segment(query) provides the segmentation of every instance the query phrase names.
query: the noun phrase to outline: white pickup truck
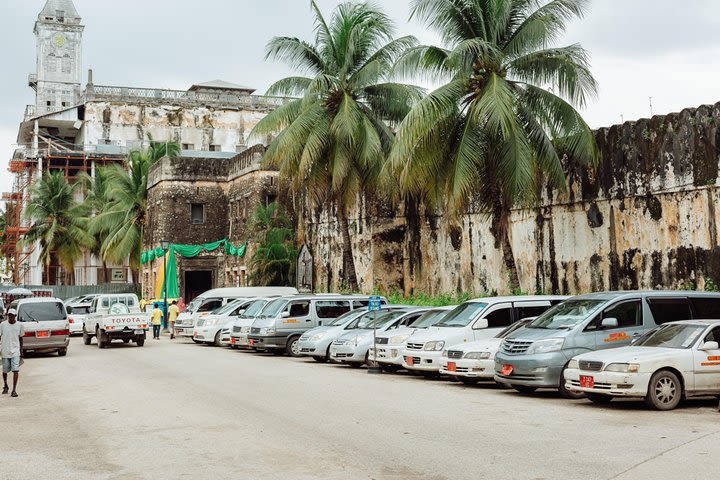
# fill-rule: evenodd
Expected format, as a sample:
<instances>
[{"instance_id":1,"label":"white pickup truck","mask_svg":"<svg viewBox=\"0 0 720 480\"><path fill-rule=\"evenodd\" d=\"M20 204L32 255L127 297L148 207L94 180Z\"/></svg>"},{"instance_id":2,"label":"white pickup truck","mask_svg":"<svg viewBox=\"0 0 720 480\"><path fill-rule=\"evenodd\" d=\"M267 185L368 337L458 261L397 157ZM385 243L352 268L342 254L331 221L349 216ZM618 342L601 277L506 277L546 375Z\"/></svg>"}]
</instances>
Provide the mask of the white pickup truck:
<instances>
[{"instance_id":1,"label":"white pickup truck","mask_svg":"<svg viewBox=\"0 0 720 480\"><path fill-rule=\"evenodd\" d=\"M103 294L93 299L90 311L83 321L83 340L85 345L90 345L93 337L97 337L97 344L100 349L104 348L113 340L118 339L126 343L133 341L141 348L144 344L150 321L149 314L141 312L137 296L133 294Z\"/></svg>"}]
</instances>

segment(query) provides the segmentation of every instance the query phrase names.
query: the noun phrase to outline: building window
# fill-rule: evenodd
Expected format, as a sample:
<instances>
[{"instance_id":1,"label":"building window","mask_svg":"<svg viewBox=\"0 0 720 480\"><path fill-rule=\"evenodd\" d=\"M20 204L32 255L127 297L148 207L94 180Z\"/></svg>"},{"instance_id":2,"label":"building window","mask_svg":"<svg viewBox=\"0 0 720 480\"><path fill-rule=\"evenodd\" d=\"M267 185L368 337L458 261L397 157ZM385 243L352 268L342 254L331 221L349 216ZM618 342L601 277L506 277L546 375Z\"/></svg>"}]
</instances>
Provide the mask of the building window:
<instances>
[{"instance_id":1,"label":"building window","mask_svg":"<svg viewBox=\"0 0 720 480\"><path fill-rule=\"evenodd\" d=\"M222 152L221 145L210 145L209 148L210 151L213 152Z\"/></svg>"},{"instance_id":2,"label":"building window","mask_svg":"<svg viewBox=\"0 0 720 480\"><path fill-rule=\"evenodd\" d=\"M194 225L203 224L205 219L204 216L204 204L191 204L191 223Z\"/></svg>"},{"instance_id":3,"label":"building window","mask_svg":"<svg viewBox=\"0 0 720 480\"><path fill-rule=\"evenodd\" d=\"M71 60L69 56L70 55L65 55L61 60L60 58L61 63L62 73L67 73L65 74L71 73Z\"/></svg>"},{"instance_id":4,"label":"building window","mask_svg":"<svg viewBox=\"0 0 720 480\"><path fill-rule=\"evenodd\" d=\"M182 150L194 150L194 144L187 143L183 143L182 146Z\"/></svg>"},{"instance_id":5,"label":"building window","mask_svg":"<svg viewBox=\"0 0 720 480\"><path fill-rule=\"evenodd\" d=\"M48 101L46 102L47 106L52 106L53 102L52 101Z\"/></svg>"}]
</instances>

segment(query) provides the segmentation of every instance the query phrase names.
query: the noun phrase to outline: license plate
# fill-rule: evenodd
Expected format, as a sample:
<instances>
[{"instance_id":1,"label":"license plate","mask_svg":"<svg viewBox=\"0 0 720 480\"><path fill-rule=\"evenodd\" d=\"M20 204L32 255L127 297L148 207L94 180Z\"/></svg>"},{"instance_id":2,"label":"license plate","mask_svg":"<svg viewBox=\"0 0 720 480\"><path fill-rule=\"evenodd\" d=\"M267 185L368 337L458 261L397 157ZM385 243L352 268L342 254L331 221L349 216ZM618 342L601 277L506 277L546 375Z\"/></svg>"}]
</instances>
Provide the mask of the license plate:
<instances>
[{"instance_id":1,"label":"license plate","mask_svg":"<svg viewBox=\"0 0 720 480\"><path fill-rule=\"evenodd\" d=\"M37 332L36 333L36 337L40 338L41 337L49 337L49 331L39 331Z\"/></svg>"},{"instance_id":2,"label":"license plate","mask_svg":"<svg viewBox=\"0 0 720 480\"><path fill-rule=\"evenodd\" d=\"M176 334L178 334L183 333L183 329L179 328L176 328L175 330Z\"/></svg>"},{"instance_id":3,"label":"license plate","mask_svg":"<svg viewBox=\"0 0 720 480\"><path fill-rule=\"evenodd\" d=\"M513 372L514 368L512 365L503 365L502 369L501 370L501 374L506 376L511 374Z\"/></svg>"},{"instance_id":4,"label":"license plate","mask_svg":"<svg viewBox=\"0 0 720 480\"><path fill-rule=\"evenodd\" d=\"M144 332L144 330L142 329L135 329L134 332L135 335L142 335Z\"/></svg>"},{"instance_id":5,"label":"license plate","mask_svg":"<svg viewBox=\"0 0 720 480\"><path fill-rule=\"evenodd\" d=\"M235 344L236 342L235 338L233 337L231 337L230 342L231 344Z\"/></svg>"},{"instance_id":6,"label":"license plate","mask_svg":"<svg viewBox=\"0 0 720 480\"><path fill-rule=\"evenodd\" d=\"M580 376L580 386L584 388L594 388L594 377L590 376Z\"/></svg>"},{"instance_id":7,"label":"license plate","mask_svg":"<svg viewBox=\"0 0 720 480\"><path fill-rule=\"evenodd\" d=\"M254 340L252 339L249 340L249 345L252 346L254 345Z\"/></svg>"},{"instance_id":8,"label":"license plate","mask_svg":"<svg viewBox=\"0 0 720 480\"><path fill-rule=\"evenodd\" d=\"M414 364L414 362L413 357L408 356L407 358L406 356L406 362L409 366L413 366Z\"/></svg>"},{"instance_id":9,"label":"license plate","mask_svg":"<svg viewBox=\"0 0 720 480\"><path fill-rule=\"evenodd\" d=\"M448 362L447 366L447 370L451 372L456 372L456 363L454 362Z\"/></svg>"}]
</instances>

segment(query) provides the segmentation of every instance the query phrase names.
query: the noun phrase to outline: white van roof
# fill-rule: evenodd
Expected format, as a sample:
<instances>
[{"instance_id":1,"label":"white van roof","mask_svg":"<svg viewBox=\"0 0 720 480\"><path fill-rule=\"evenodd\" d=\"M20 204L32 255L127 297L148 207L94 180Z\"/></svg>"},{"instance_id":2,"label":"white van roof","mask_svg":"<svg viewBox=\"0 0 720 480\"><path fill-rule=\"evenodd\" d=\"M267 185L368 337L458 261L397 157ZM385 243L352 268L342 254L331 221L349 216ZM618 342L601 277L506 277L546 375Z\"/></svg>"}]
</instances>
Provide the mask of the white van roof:
<instances>
[{"instance_id":1,"label":"white van roof","mask_svg":"<svg viewBox=\"0 0 720 480\"><path fill-rule=\"evenodd\" d=\"M228 287L226 288L218 288L209 290L199 295L199 298L216 297L246 297L250 298L257 297L263 297L271 295L280 295L280 296L297 294L298 292L296 288L292 287Z\"/></svg>"}]
</instances>

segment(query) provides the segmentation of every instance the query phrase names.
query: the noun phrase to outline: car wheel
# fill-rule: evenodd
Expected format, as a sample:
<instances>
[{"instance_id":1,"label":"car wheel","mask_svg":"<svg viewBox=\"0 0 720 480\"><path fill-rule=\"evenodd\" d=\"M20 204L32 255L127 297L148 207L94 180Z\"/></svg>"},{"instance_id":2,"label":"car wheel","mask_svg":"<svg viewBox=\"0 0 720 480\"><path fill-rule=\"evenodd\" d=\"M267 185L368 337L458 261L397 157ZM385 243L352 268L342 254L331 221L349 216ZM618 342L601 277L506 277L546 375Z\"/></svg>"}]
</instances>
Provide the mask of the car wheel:
<instances>
[{"instance_id":1,"label":"car wheel","mask_svg":"<svg viewBox=\"0 0 720 480\"><path fill-rule=\"evenodd\" d=\"M289 356L294 357L300 357L299 336L295 336L288 339L286 346L286 352Z\"/></svg>"},{"instance_id":2,"label":"car wheel","mask_svg":"<svg viewBox=\"0 0 720 480\"><path fill-rule=\"evenodd\" d=\"M575 392L571 391L566 388L565 373L567 366L561 371L559 387L558 389L562 397L568 399L574 400L583 398L586 395L582 392Z\"/></svg>"},{"instance_id":3,"label":"car wheel","mask_svg":"<svg viewBox=\"0 0 720 480\"><path fill-rule=\"evenodd\" d=\"M586 392L585 395L592 403L599 404L606 404L610 403L614 398L610 395L600 394L596 393L592 393Z\"/></svg>"},{"instance_id":4,"label":"car wheel","mask_svg":"<svg viewBox=\"0 0 720 480\"><path fill-rule=\"evenodd\" d=\"M141 336L136 338L136 345L139 347L143 347L143 346L145 342L145 336Z\"/></svg>"},{"instance_id":5,"label":"car wheel","mask_svg":"<svg viewBox=\"0 0 720 480\"><path fill-rule=\"evenodd\" d=\"M269 350L273 355L280 356L281 356L285 354L285 351L281 349L278 349L274 348ZM265 350L259 350L257 351L264 352L265 352Z\"/></svg>"},{"instance_id":6,"label":"car wheel","mask_svg":"<svg viewBox=\"0 0 720 480\"><path fill-rule=\"evenodd\" d=\"M394 373L400 370L401 366L397 365L388 365L384 364L380 366L382 370L389 373Z\"/></svg>"},{"instance_id":7,"label":"car wheel","mask_svg":"<svg viewBox=\"0 0 720 480\"><path fill-rule=\"evenodd\" d=\"M456 379L461 381L463 384L468 385L470 386L475 385L479 382L479 378L465 377L455 377Z\"/></svg>"},{"instance_id":8,"label":"car wheel","mask_svg":"<svg viewBox=\"0 0 720 480\"><path fill-rule=\"evenodd\" d=\"M62 357L66 356L67 352L67 348L63 348L58 350L58 356Z\"/></svg>"},{"instance_id":9,"label":"car wheel","mask_svg":"<svg viewBox=\"0 0 720 480\"><path fill-rule=\"evenodd\" d=\"M123 343L127 344L128 343L130 342L130 339L123 339Z\"/></svg>"},{"instance_id":10,"label":"car wheel","mask_svg":"<svg viewBox=\"0 0 720 480\"><path fill-rule=\"evenodd\" d=\"M91 345L92 339L92 337L86 332L84 328L83 329L82 335L83 337L83 341L84 345Z\"/></svg>"},{"instance_id":11,"label":"car wheel","mask_svg":"<svg viewBox=\"0 0 720 480\"><path fill-rule=\"evenodd\" d=\"M512 388L521 393L525 394L529 394L535 392L537 389L537 387L528 386L522 385L511 385Z\"/></svg>"},{"instance_id":12,"label":"car wheel","mask_svg":"<svg viewBox=\"0 0 720 480\"><path fill-rule=\"evenodd\" d=\"M648 388L648 392L645 398L645 403L650 407L659 410L670 410L675 408L680 402L682 398L682 385L678 377L673 372L666 370L662 370L655 373L650 380Z\"/></svg>"},{"instance_id":13,"label":"car wheel","mask_svg":"<svg viewBox=\"0 0 720 480\"><path fill-rule=\"evenodd\" d=\"M103 349L106 347L106 343L105 336L101 330L97 328L96 332L97 344L99 349Z\"/></svg>"},{"instance_id":14,"label":"car wheel","mask_svg":"<svg viewBox=\"0 0 720 480\"><path fill-rule=\"evenodd\" d=\"M321 363L325 363L329 360L328 359L327 357L322 357L314 356L312 357L316 362Z\"/></svg>"},{"instance_id":15,"label":"car wheel","mask_svg":"<svg viewBox=\"0 0 720 480\"><path fill-rule=\"evenodd\" d=\"M214 337L213 345L218 347L222 345L221 337L221 333L219 330Z\"/></svg>"}]
</instances>

